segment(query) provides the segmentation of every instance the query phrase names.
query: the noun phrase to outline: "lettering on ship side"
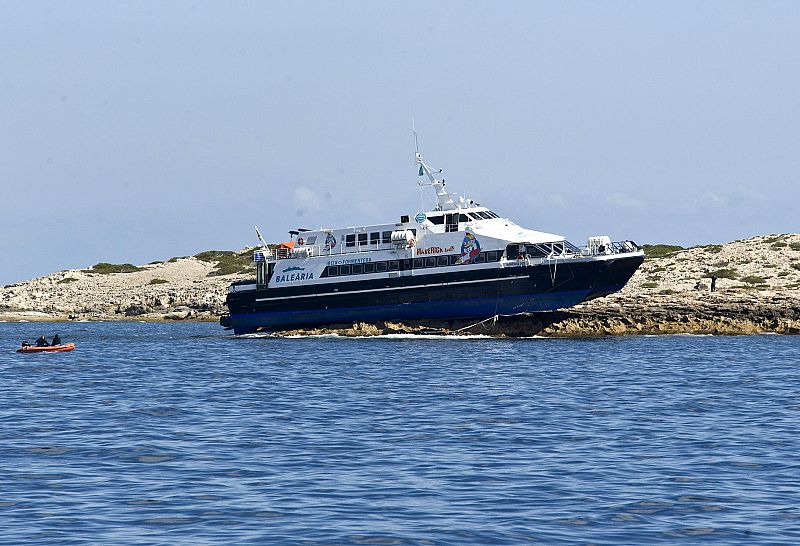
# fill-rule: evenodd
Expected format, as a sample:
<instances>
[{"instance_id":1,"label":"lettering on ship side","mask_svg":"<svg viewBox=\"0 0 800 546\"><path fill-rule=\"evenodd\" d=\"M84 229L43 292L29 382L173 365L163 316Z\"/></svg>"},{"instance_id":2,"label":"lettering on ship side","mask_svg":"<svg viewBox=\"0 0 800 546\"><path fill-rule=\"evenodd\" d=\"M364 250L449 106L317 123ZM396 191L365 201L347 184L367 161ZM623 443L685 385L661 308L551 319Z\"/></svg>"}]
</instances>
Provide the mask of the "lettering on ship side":
<instances>
[{"instance_id":1,"label":"lettering on ship side","mask_svg":"<svg viewBox=\"0 0 800 546\"><path fill-rule=\"evenodd\" d=\"M300 281L311 280L315 278L313 272L309 272L295 273L295 271L304 271L306 268L294 266L286 268L282 272L283 274L276 275L275 280L276 283L296 282Z\"/></svg>"},{"instance_id":2,"label":"lettering on ship side","mask_svg":"<svg viewBox=\"0 0 800 546\"><path fill-rule=\"evenodd\" d=\"M417 255L436 254L450 252L454 251L454 246L450 246L445 248L436 246L423 249L417 249Z\"/></svg>"},{"instance_id":3,"label":"lettering on ship side","mask_svg":"<svg viewBox=\"0 0 800 546\"><path fill-rule=\"evenodd\" d=\"M354 258L350 259L328 260L326 265L331 266L346 265L353 264L357 264L369 262L373 262L371 258Z\"/></svg>"},{"instance_id":4,"label":"lettering on ship side","mask_svg":"<svg viewBox=\"0 0 800 546\"><path fill-rule=\"evenodd\" d=\"M275 279L275 283L294 282L309 280L314 279L314 272L308 273L296 273L281 275L277 275Z\"/></svg>"}]
</instances>

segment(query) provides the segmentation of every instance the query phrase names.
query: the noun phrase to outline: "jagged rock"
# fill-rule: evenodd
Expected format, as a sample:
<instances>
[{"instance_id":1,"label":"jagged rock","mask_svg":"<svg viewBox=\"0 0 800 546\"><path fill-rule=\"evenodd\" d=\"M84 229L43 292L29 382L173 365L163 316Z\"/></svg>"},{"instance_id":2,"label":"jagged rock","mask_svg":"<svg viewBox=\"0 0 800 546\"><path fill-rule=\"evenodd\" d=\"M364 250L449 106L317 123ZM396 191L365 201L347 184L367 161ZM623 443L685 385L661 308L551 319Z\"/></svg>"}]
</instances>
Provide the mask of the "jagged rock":
<instances>
[{"instance_id":1,"label":"jagged rock","mask_svg":"<svg viewBox=\"0 0 800 546\"><path fill-rule=\"evenodd\" d=\"M148 307L141 305L130 305L125 309L124 314L127 317L144 315L150 312L150 310Z\"/></svg>"}]
</instances>

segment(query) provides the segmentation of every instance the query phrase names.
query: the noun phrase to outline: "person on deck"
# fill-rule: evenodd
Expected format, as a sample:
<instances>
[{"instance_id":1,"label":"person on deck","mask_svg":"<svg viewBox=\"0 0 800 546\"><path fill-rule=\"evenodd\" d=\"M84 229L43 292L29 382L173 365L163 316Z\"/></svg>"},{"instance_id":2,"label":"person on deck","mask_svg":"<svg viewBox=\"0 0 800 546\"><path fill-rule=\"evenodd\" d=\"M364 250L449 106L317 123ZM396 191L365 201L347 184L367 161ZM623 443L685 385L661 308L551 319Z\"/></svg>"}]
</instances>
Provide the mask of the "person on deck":
<instances>
[{"instance_id":1,"label":"person on deck","mask_svg":"<svg viewBox=\"0 0 800 546\"><path fill-rule=\"evenodd\" d=\"M24 347L28 347L32 345L27 341L27 340L23 340L21 346Z\"/></svg>"},{"instance_id":2,"label":"person on deck","mask_svg":"<svg viewBox=\"0 0 800 546\"><path fill-rule=\"evenodd\" d=\"M52 342L52 346L62 345L62 342L60 337L57 333L53 338Z\"/></svg>"},{"instance_id":3,"label":"person on deck","mask_svg":"<svg viewBox=\"0 0 800 546\"><path fill-rule=\"evenodd\" d=\"M49 345L45 337L44 336L40 336L36 341L36 346L39 347L45 347Z\"/></svg>"}]
</instances>

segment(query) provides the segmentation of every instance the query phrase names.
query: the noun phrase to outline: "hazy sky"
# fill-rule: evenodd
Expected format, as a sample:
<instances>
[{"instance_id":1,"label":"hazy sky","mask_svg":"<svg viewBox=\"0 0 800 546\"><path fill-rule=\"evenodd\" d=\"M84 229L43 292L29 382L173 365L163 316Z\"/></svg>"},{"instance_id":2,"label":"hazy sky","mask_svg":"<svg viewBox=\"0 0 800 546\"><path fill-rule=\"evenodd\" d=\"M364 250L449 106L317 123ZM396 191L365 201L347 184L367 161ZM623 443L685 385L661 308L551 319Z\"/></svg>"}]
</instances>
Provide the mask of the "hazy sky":
<instances>
[{"instance_id":1,"label":"hazy sky","mask_svg":"<svg viewBox=\"0 0 800 546\"><path fill-rule=\"evenodd\" d=\"M85 267L100 261L142 263L212 249L236 249L255 243L254 224L272 241L283 240L289 228L356 225L390 221L420 208L410 122L414 116L426 161L445 170L448 186L531 228L562 234L579 244L596 233L639 242L716 243L758 234L798 231L800 202L800 2L250 2L0 2L0 285L71 267Z\"/></svg>"}]
</instances>

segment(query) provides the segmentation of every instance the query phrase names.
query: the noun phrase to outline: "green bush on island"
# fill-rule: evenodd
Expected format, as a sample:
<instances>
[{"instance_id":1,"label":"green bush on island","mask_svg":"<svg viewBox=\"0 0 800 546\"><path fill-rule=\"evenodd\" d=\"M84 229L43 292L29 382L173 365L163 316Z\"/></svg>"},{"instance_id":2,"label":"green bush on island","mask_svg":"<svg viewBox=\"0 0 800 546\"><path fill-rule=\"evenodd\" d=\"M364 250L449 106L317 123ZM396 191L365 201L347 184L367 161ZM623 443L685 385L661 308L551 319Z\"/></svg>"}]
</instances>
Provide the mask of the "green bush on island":
<instances>
[{"instance_id":1,"label":"green bush on island","mask_svg":"<svg viewBox=\"0 0 800 546\"><path fill-rule=\"evenodd\" d=\"M65 278L58 281L57 280L57 284L65 284L75 282L80 280L74 277L65 277Z\"/></svg>"},{"instance_id":2,"label":"green bush on island","mask_svg":"<svg viewBox=\"0 0 800 546\"><path fill-rule=\"evenodd\" d=\"M675 294L675 291L672 289L662 289L664 290L660 290L659 293L660 294L668 295Z\"/></svg>"},{"instance_id":3,"label":"green bush on island","mask_svg":"<svg viewBox=\"0 0 800 546\"><path fill-rule=\"evenodd\" d=\"M770 248L774 249L778 249L789 246L784 242L776 242L770 245Z\"/></svg>"},{"instance_id":4,"label":"green bush on island","mask_svg":"<svg viewBox=\"0 0 800 546\"><path fill-rule=\"evenodd\" d=\"M655 282L645 282L640 285L644 288L655 288L659 286L659 283Z\"/></svg>"},{"instance_id":5,"label":"green bush on island","mask_svg":"<svg viewBox=\"0 0 800 546\"><path fill-rule=\"evenodd\" d=\"M719 269L714 271L710 271L706 272L705 277L713 277L725 279L734 279L738 278L738 273L734 269L728 268L723 269Z\"/></svg>"},{"instance_id":6,"label":"green bush on island","mask_svg":"<svg viewBox=\"0 0 800 546\"><path fill-rule=\"evenodd\" d=\"M643 249L647 258L658 258L668 256L684 249L684 247L678 245L656 244L651 245L649 244L643 244Z\"/></svg>"},{"instance_id":7,"label":"green bush on island","mask_svg":"<svg viewBox=\"0 0 800 546\"><path fill-rule=\"evenodd\" d=\"M714 253L720 253L722 249L722 245L707 245L703 246L697 247L707 252Z\"/></svg>"},{"instance_id":8,"label":"green bush on island","mask_svg":"<svg viewBox=\"0 0 800 546\"><path fill-rule=\"evenodd\" d=\"M150 280L148 284L150 285L154 285L165 284L169 282L165 279L159 278L154 278Z\"/></svg>"},{"instance_id":9,"label":"green bush on island","mask_svg":"<svg viewBox=\"0 0 800 546\"><path fill-rule=\"evenodd\" d=\"M796 270L800 270L800 262L796 262L791 264L791 267Z\"/></svg>"},{"instance_id":10,"label":"green bush on island","mask_svg":"<svg viewBox=\"0 0 800 546\"><path fill-rule=\"evenodd\" d=\"M789 275L789 272L784 271L777 273L777 277L785 277Z\"/></svg>"},{"instance_id":11,"label":"green bush on island","mask_svg":"<svg viewBox=\"0 0 800 546\"><path fill-rule=\"evenodd\" d=\"M223 259L229 258L235 255L234 251L228 251L210 250L208 251L201 252L193 256L198 260L206 262L217 262Z\"/></svg>"},{"instance_id":12,"label":"green bush on island","mask_svg":"<svg viewBox=\"0 0 800 546\"><path fill-rule=\"evenodd\" d=\"M161 261L152 261L151 263L150 261L148 265L158 265L164 263Z\"/></svg>"},{"instance_id":13,"label":"green bush on island","mask_svg":"<svg viewBox=\"0 0 800 546\"><path fill-rule=\"evenodd\" d=\"M142 269L129 263L121 264L114 264L103 262L96 264L89 270L84 270L84 272L105 274L126 273L141 271Z\"/></svg>"},{"instance_id":14,"label":"green bush on island","mask_svg":"<svg viewBox=\"0 0 800 546\"><path fill-rule=\"evenodd\" d=\"M253 271L252 256L252 248L247 248L239 252L227 251L208 251L200 253L194 256L199 260L209 262L216 262L215 269L209 272L208 276L219 276L248 273Z\"/></svg>"},{"instance_id":15,"label":"green bush on island","mask_svg":"<svg viewBox=\"0 0 800 546\"><path fill-rule=\"evenodd\" d=\"M748 275L740 279L741 281L752 285L763 284L767 282L765 278L757 275Z\"/></svg>"},{"instance_id":16,"label":"green bush on island","mask_svg":"<svg viewBox=\"0 0 800 546\"><path fill-rule=\"evenodd\" d=\"M785 240L785 235L776 235L778 236L773 236L765 238L764 241L765 243L770 244Z\"/></svg>"},{"instance_id":17,"label":"green bush on island","mask_svg":"<svg viewBox=\"0 0 800 546\"><path fill-rule=\"evenodd\" d=\"M800 243L792 243L788 245L790 249L796 251L800 251Z\"/></svg>"}]
</instances>

